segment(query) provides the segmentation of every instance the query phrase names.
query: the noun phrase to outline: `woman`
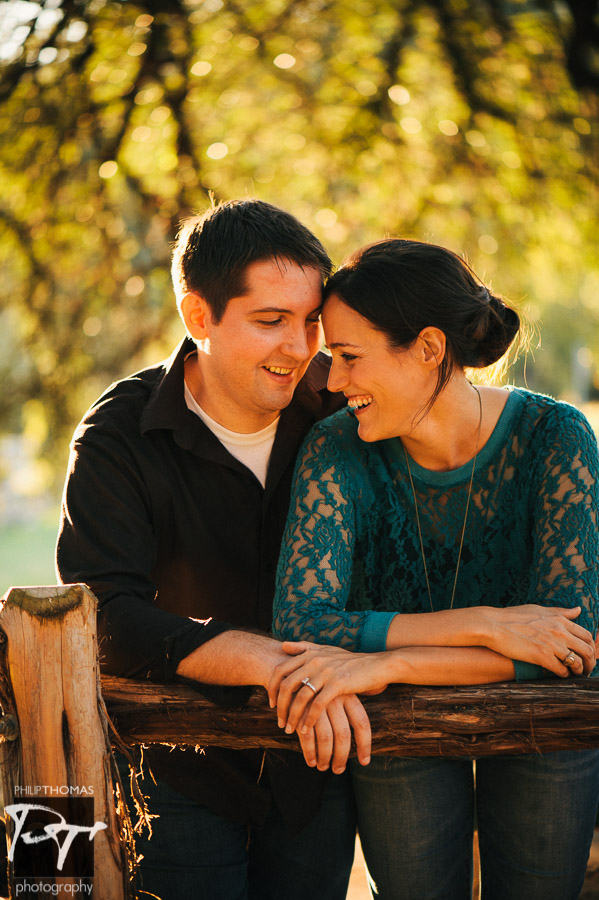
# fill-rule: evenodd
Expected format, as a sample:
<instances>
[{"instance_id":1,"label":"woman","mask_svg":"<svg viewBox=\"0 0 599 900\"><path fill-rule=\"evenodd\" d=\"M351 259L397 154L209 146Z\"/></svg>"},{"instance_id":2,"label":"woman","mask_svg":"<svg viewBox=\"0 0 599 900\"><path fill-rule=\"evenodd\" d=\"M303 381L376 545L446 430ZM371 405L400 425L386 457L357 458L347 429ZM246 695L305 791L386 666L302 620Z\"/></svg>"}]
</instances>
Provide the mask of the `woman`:
<instances>
[{"instance_id":1,"label":"woman","mask_svg":"<svg viewBox=\"0 0 599 900\"><path fill-rule=\"evenodd\" d=\"M323 641L337 646L322 649L306 642L285 645L291 656L269 686L282 724L308 732L324 707L337 694L382 690L388 683L465 684L589 673L595 664L593 643L599 614L598 459L597 443L585 418L573 407L524 390L472 385L464 369L490 366L504 354L520 329L517 313L489 291L460 258L443 248L413 241L387 240L359 250L327 283L323 316L326 340L333 357L328 388L346 393L349 408L316 426L300 452L291 509L280 562L275 628L280 637ZM582 885L599 797L599 750L480 759L477 763L475 801L472 764L462 759L375 758L366 768L352 764L361 839L370 874L381 898L463 900L470 895L472 833L476 805L484 900L575 900Z\"/></svg>"}]
</instances>

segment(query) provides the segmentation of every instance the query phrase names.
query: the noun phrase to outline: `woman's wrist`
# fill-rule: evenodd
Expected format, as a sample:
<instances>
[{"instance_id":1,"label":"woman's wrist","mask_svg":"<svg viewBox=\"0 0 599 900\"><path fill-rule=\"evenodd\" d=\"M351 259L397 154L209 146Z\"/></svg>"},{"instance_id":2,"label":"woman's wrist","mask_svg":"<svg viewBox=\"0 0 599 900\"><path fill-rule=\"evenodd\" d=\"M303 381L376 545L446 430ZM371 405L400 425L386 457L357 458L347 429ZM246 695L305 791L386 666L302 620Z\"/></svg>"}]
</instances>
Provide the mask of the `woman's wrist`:
<instances>
[{"instance_id":1,"label":"woman's wrist","mask_svg":"<svg viewBox=\"0 0 599 900\"><path fill-rule=\"evenodd\" d=\"M410 675L412 668L407 657L403 649L394 649L377 654L381 659L381 680L385 680L387 684L398 683L410 683Z\"/></svg>"}]
</instances>

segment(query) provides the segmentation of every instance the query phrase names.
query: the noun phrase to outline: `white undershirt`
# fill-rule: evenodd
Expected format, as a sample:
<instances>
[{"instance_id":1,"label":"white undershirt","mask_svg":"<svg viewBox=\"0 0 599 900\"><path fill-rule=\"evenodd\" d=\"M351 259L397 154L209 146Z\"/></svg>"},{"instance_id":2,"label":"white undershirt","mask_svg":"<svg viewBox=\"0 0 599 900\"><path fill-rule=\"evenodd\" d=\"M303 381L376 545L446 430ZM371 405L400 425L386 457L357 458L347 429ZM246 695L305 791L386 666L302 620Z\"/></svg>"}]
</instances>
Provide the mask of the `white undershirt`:
<instances>
[{"instance_id":1,"label":"white undershirt","mask_svg":"<svg viewBox=\"0 0 599 900\"><path fill-rule=\"evenodd\" d=\"M264 488L270 456L279 421L279 417L265 428L255 433L240 433L229 430L209 416L196 401L185 382L185 398L187 407L202 419L202 420L231 454L251 470Z\"/></svg>"}]
</instances>

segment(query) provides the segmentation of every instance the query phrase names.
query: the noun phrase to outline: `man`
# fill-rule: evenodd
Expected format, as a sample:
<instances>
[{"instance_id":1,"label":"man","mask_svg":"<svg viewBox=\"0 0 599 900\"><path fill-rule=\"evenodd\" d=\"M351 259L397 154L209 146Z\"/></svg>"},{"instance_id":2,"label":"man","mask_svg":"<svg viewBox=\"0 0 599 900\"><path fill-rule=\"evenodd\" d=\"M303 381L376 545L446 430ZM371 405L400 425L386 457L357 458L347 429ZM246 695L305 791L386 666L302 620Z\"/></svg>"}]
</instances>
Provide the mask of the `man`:
<instances>
[{"instance_id":1,"label":"man","mask_svg":"<svg viewBox=\"0 0 599 900\"><path fill-rule=\"evenodd\" d=\"M104 670L120 676L192 683L218 702L242 702L247 694L239 685L267 685L277 665L286 658L278 642L268 636L278 550L287 511L292 471L298 446L312 424L338 407L338 400L326 391L328 363L319 350L321 290L332 264L319 241L293 217L267 203L249 200L222 204L184 225L173 254L173 284L188 336L167 361L112 386L87 413L74 438L63 502L63 519L57 547L57 569L62 582L86 582L99 598L99 630ZM154 819L152 840L140 840L142 887L166 900L258 898L262 900L341 900L345 895L353 851L353 803L345 775L313 771L298 754L209 748L203 752L154 746L145 754L157 783L146 777L143 786ZM318 723L316 752L310 736L303 738L306 761L324 771L332 755L334 773L344 770L352 724L362 761L368 761L369 725L360 702L354 697L329 709Z\"/></svg>"}]
</instances>

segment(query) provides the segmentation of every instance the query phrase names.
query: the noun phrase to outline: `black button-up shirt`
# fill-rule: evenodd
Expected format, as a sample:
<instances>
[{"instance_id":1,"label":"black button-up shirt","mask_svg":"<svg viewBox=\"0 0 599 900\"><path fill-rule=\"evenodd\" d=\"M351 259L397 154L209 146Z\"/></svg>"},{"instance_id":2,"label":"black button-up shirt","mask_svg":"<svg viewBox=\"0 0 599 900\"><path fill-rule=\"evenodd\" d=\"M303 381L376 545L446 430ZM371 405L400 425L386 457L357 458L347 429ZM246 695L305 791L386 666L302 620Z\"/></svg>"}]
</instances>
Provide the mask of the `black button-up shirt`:
<instances>
[{"instance_id":1,"label":"black button-up shirt","mask_svg":"<svg viewBox=\"0 0 599 900\"><path fill-rule=\"evenodd\" d=\"M187 408L184 396L184 358L196 347L186 338L168 361L115 384L90 409L75 433L64 494L62 524L57 547L57 570L63 583L86 582L98 598L100 650L103 669L112 674L161 682L175 680L177 664L195 648L233 625L270 630L276 565L287 512L293 467L299 444L313 423L339 408L343 399L326 391L329 360L321 353L314 359L288 407L281 413L264 488L250 470L233 457L201 420ZM267 754L266 783L257 785L262 753L211 748L205 754L155 747L149 755L153 770L176 788L232 819L261 822L269 805L268 777L279 806L289 807L295 788L307 797L318 793L319 773L307 768L298 753ZM204 688L218 702L247 697L247 690ZM299 825L311 803L306 804L293 824Z\"/></svg>"}]
</instances>

